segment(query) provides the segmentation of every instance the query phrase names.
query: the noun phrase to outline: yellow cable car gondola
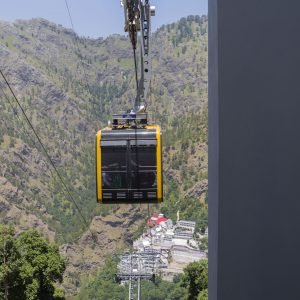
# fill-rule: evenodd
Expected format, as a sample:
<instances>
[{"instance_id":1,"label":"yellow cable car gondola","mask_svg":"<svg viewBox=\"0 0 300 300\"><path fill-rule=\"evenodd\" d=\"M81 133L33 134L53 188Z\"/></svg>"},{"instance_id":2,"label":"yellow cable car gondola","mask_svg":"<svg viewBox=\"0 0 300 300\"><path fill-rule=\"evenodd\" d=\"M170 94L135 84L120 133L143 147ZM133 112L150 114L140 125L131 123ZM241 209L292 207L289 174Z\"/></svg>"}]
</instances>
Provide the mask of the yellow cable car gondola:
<instances>
[{"instance_id":1,"label":"yellow cable car gondola","mask_svg":"<svg viewBox=\"0 0 300 300\"><path fill-rule=\"evenodd\" d=\"M96 173L97 201L101 203L158 203L163 201L162 156L161 130L159 125L148 125L145 101L149 88L151 79L151 66L149 53L150 33L150 17L155 15L155 7L151 6L148 0L143 1L139 0L127 0L120 2L124 5L125 21L125 31L129 32L129 36L132 44L134 56L137 91L134 107L131 111L124 114L119 114L113 115L113 121L112 126L99 131L96 136ZM138 83L138 75L136 59L137 31L142 31L140 44L141 48L140 64L141 68L141 76Z\"/></svg>"},{"instance_id":2,"label":"yellow cable car gondola","mask_svg":"<svg viewBox=\"0 0 300 300\"><path fill-rule=\"evenodd\" d=\"M101 203L157 203L162 201L163 195L162 170L161 133L160 126L156 125L148 125L143 128L136 128L118 129L108 128L98 131L96 138L96 171L97 193L97 201Z\"/></svg>"}]
</instances>

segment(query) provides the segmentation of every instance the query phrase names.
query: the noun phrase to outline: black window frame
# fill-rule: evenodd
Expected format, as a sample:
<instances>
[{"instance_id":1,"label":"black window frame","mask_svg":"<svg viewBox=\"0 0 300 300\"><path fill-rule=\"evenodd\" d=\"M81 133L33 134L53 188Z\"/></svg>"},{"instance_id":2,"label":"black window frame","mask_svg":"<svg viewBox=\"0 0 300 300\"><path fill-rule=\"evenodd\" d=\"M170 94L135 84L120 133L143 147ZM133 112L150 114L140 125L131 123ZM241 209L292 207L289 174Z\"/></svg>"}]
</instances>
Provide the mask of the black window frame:
<instances>
[{"instance_id":1,"label":"black window frame","mask_svg":"<svg viewBox=\"0 0 300 300\"><path fill-rule=\"evenodd\" d=\"M101 143L101 161L102 189L105 190L150 190L157 189L157 144L156 140L135 140L103 141ZM112 151L113 148L118 149L124 149L126 154L125 153L125 158L126 164L123 170L121 166L117 164L120 167L115 169L110 170L103 167L103 163L108 150ZM125 173L126 180L123 180L123 185L120 187L110 188L105 185L105 174L112 175L115 173ZM140 153L146 152L146 150L151 149L153 157L151 163L149 164L144 160L141 165L135 163L134 165L132 159L133 149L143 150ZM153 176L153 181L150 187L147 183L147 176ZM137 151L137 155L139 155L139 151ZM150 175L145 175L148 173Z\"/></svg>"}]
</instances>

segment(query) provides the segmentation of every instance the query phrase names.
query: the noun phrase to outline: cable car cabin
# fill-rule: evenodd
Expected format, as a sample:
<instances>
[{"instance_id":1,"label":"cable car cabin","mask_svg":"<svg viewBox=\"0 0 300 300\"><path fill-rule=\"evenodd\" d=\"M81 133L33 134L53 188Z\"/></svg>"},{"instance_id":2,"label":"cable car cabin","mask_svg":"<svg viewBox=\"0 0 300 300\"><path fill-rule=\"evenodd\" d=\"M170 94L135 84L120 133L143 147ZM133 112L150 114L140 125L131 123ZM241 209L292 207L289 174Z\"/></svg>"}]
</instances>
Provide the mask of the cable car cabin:
<instances>
[{"instance_id":1,"label":"cable car cabin","mask_svg":"<svg viewBox=\"0 0 300 300\"><path fill-rule=\"evenodd\" d=\"M156 125L148 125L144 128L136 129L116 129L108 128L98 131L96 138L96 173L97 195L97 201L101 203L161 203L163 199L162 168L161 141L161 133L160 126Z\"/></svg>"}]
</instances>

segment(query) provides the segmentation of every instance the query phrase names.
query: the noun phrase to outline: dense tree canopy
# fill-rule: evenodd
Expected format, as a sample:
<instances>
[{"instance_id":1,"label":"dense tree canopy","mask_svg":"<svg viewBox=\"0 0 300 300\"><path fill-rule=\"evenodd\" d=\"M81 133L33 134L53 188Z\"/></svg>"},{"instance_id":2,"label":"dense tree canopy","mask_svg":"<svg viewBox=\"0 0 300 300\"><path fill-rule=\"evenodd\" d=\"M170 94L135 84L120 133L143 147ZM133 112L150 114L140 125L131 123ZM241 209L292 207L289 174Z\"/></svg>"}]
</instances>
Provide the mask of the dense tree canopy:
<instances>
[{"instance_id":1,"label":"dense tree canopy","mask_svg":"<svg viewBox=\"0 0 300 300\"><path fill-rule=\"evenodd\" d=\"M208 289L204 289L206 290L202 290L199 294L197 300L208 300Z\"/></svg>"},{"instance_id":2,"label":"dense tree canopy","mask_svg":"<svg viewBox=\"0 0 300 300\"><path fill-rule=\"evenodd\" d=\"M202 295L200 299L204 300L205 295L204 295L202 291L208 288L208 261L206 260L199 260L201 261L194 262L189 264L184 270L184 274L181 280L182 282L182 286L183 286L188 289L188 295L187 300L197 300L197 298L200 292L202 292Z\"/></svg>"},{"instance_id":3,"label":"dense tree canopy","mask_svg":"<svg viewBox=\"0 0 300 300\"><path fill-rule=\"evenodd\" d=\"M36 230L31 230L24 232L17 236L12 227L0 226L0 295L1 299L28 299L32 300L43 299L47 300L56 299L64 299L63 292L55 286L55 282L62 282L62 276L65 269L65 265L64 260L60 257L57 245L50 245Z\"/></svg>"}]
</instances>

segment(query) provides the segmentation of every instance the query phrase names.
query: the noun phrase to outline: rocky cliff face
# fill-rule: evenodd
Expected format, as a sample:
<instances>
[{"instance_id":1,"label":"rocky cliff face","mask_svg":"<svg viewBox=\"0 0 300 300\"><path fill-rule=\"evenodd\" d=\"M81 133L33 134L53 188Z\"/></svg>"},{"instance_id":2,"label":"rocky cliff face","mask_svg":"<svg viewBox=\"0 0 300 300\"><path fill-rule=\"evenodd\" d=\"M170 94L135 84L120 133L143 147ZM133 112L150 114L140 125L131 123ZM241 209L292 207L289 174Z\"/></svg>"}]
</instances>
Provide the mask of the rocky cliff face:
<instances>
[{"instance_id":1,"label":"rocky cliff face","mask_svg":"<svg viewBox=\"0 0 300 300\"><path fill-rule=\"evenodd\" d=\"M146 218L146 207L125 206L121 208L114 206L98 206L95 201L94 154L94 135L110 118L110 114L130 108L135 96L135 82L133 68L132 52L127 36L112 35L106 39L89 39L77 36L73 31L41 19L11 23L0 22L0 66L56 166L64 179L84 217L90 225L97 242L91 237L74 204L70 199L50 165L48 160L4 82L0 78L0 222L14 224L18 230L37 228L50 240L62 244L61 251L68 259L68 268L66 274L66 287L73 293L81 272L90 272L100 266L106 254L112 253L130 241L133 233ZM160 208L173 215L179 210L187 210L179 202L184 199L192 198L204 202L207 188L207 113L207 17L191 16L176 23L164 26L153 34L153 73L151 96L148 100L150 119L161 124L165 131L164 144L165 204Z\"/></svg>"},{"instance_id":2,"label":"rocky cliff face","mask_svg":"<svg viewBox=\"0 0 300 300\"><path fill-rule=\"evenodd\" d=\"M109 255L115 254L119 252L127 246L128 248L132 243L133 234L145 220L145 212L144 208L130 206L130 207L122 206L113 210L113 213L105 216L96 216L92 221L90 227L90 231L85 232L76 242L64 244L60 247L61 254L67 258L67 268L65 274L63 285L68 295L72 295L77 294L82 274L89 274L93 273L101 268L104 262L105 258Z\"/></svg>"}]
</instances>

